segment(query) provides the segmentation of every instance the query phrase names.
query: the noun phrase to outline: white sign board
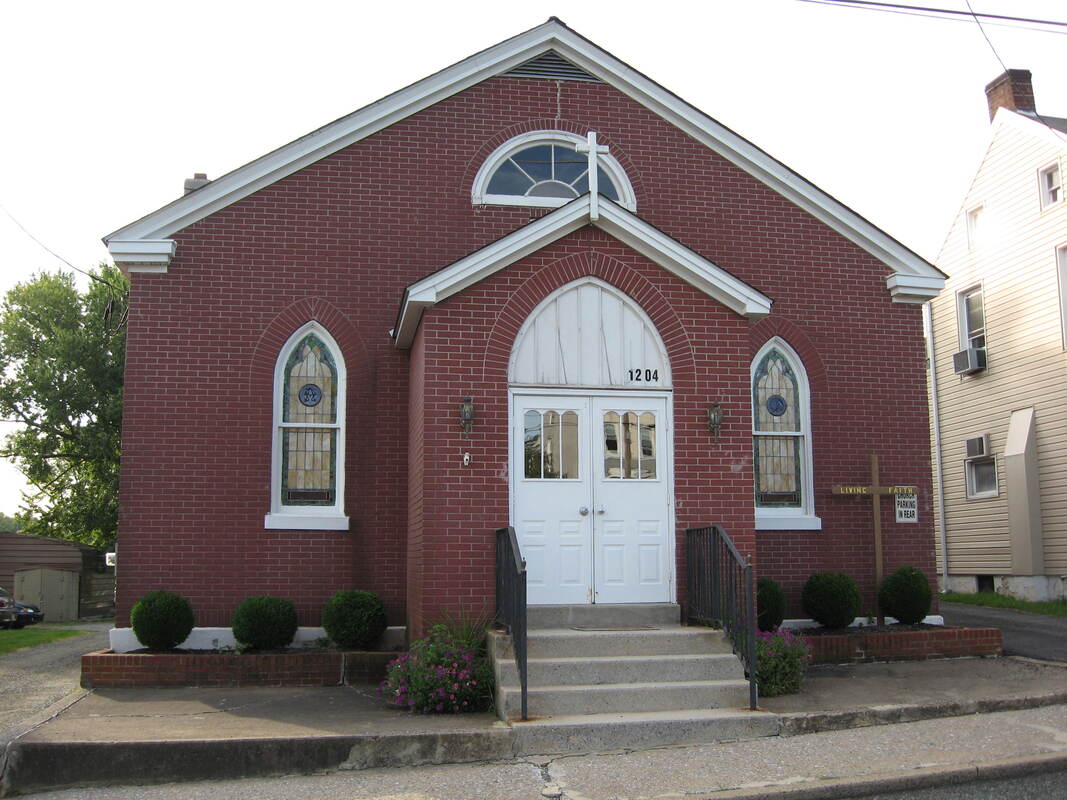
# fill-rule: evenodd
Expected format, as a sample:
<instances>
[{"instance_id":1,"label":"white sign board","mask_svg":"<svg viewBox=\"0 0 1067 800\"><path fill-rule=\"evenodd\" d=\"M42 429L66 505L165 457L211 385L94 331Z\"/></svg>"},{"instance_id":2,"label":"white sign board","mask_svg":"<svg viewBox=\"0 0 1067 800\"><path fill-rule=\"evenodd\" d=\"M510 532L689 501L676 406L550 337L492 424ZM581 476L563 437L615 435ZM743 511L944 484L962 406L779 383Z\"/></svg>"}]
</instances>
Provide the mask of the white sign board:
<instances>
[{"instance_id":1,"label":"white sign board","mask_svg":"<svg viewBox=\"0 0 1067 800\"><path fill-rule=\"evenodd\" d=\"M896 523L918 523L918 507L917 492L904 494L904 493L895 494Z\"/></svg>"}]
</instances>

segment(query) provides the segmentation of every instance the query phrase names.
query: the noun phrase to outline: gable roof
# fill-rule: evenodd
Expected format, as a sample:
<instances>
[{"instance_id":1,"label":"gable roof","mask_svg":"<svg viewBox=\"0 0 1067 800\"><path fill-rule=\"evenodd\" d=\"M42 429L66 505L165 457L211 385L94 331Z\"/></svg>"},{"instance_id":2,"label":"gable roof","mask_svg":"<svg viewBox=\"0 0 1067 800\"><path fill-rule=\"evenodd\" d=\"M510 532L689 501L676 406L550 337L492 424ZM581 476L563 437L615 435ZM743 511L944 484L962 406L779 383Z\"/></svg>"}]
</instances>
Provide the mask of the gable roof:
<instances>
[{"instance_id":1,"label":"gable roof","mask_svg":"<svg viewBox=\"0 0 1067 800\"><path fill-rule=\"evenodd\" d=\"M410 347L423 312L426 308L446 299L514 262L591 223L697 288L740 315L756 319L769 315L772 301L766 296L619 205L603 197L598 198L598 215L591 217L591 198L588 193L407 287L393 333L395 346L406 349Z\"/></svg>"},{"instance_id":2,"label":"gable roof","mask_svg":"<svg viewBox=\"0 0 1067 800\"><path fill-rule=\"evenodd\" d=\"M298 170L488 78L501 75L551 52L593 77L611 85L778 192L883 262L898 276L916 276L935 282L944 277L933 265L739 135L687 103L552 17L545 23L487 49L319 129L253 161L172 202L103 238L117 264L136 271L164 271L174 251L167 238L185 227Z\"/></svg>"}]
</instances>

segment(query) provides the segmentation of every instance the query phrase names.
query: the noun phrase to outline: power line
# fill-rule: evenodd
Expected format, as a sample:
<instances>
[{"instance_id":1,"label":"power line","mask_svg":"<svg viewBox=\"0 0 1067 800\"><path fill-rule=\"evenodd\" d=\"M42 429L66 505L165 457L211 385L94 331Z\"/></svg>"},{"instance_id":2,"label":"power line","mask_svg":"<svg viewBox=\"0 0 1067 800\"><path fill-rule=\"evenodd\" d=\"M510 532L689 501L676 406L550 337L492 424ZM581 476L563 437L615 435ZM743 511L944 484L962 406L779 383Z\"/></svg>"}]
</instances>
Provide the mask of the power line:
<instances>
[{"instance_id":1,"label":"power line","mask_svg":"<svg viewBox=\"0 0 1067 800\"><path fill-rule=\"evenodd\" d=\"M978 14L974 12L969 0L965 0L968 8L971 12L971 14L982 35L1005 73L1008 72L1008 68L994 46L983 26Z\"/></svg>"},{"instance_id":2,"label":"power line","mask_svg":"<svg viewBox=\"0 0 1067 800\"><path fill-rule=\"evenodd\" d=\"M968 24L974 20L968 12L945 9L932 8L928 11L922 10L929 7L867 2L865 0L797 0L801 2L871 12L893 14ZM985 15L995 17L997 21L987 19L986 25L1057 35L1067 36L1067 23L1052 21L1036 20L1032 23L1027 23L1025 18L1012 18L1004 15ZM1062 31L1045 27L1036 27L1037 24L1063 27ZM863 1L863 5L854 4ZM1018 19L1018 23L1011 22Z\"/></svg>"},{"instance_id":3,"label":"power line","mask_svg":"<svg viewBox=\"0 0 1067 800\"><path fill-rule=\"evenodd\" d=\"M117 293L122 294L121 290L102 278L76 266L62 256L51 249L26 228L19 220L15 218L1 202L0 208L9 219L28 237L55 258L61 261L73 270L86 276L91 279L107 286Z\"/></svg>"},{"instance_id":4,"label":"power line","mask_svg":"<svg viewBox=\"0 0 1067 800\"><path fill-rule=\"evenodd\" d=\"M886 9L898 9L904 11L926 12L967 17L981 17L987 19L1055 26L1067 27L1067 22L975 12L971 8L969 1L967 3L969 11L933 7L877 2L873 0L816 0L825 4L876 7L875 10ZM813 0L801 0L810 3Z\"/></svg>"}]
</instances>

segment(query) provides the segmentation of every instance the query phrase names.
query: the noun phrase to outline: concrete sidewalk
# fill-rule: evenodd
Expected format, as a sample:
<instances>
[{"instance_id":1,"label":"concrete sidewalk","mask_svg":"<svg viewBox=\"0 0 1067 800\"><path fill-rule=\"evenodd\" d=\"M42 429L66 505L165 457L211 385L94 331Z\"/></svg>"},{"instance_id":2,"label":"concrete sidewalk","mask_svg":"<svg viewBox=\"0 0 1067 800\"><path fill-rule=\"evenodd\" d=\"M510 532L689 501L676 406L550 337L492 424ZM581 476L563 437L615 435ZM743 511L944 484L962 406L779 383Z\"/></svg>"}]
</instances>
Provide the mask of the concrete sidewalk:
<instances>
[{"instance_id":1,"label":"concrete sidewalk","mask_svg":"<svg viewBox=\"0 0 1067 800\"><path fill-rule=\"evenodd\" d=\"M115 689L76 694L39 720L33 720L7 750L2 786L8 794L71 786L108 786L212 779L245 778L386 767L480 762L556 764L541 770L542 784L560 781L581 797L625 797L627 780L636 781L629 790L649 798L654 783L666 794L673 779L680 794L699 784L723 790L797 793L834 789L828 796L849 796L840 781L865 776L887 781L890 772L933 781L961 772L974 778L979 766L1009 758L1028 768L1067 768L1067 678L1067 665L1005 658L813 667L802 694L763 700L761 712L736 712L760 723L751 729L778 735L730 743L678 746L612 756L578 755L597 751L596 743L568 741L566 731L552 729L551 720L538 721L535 736L527 724L505 725L491 715L417 716L386 707L373 689L356 687L252 689ZM1018 731L1006 732L1008 714L967 718L959 715L1029 708L1034 720L1017 723ZM587 784L601 767L603 786L575 789L578 774ZM944 730L919 736L923 726L940 726ZM676 759L689 760L701 756L680 772ZM910 725L890 724L913 720L935 720Z\"/></svg>"}]
</instances>

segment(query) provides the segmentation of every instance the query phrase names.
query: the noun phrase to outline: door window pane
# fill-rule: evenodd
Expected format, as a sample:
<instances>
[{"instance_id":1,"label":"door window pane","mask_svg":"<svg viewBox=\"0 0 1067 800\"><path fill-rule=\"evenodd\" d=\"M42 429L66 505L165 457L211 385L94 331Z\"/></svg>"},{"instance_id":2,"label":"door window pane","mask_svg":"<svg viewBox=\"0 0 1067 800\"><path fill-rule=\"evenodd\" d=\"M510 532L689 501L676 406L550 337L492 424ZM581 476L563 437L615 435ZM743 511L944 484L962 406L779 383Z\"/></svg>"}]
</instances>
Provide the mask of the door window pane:
<instances>
[{"instance_id":1,"label":"door window pane","mask_svg":"<svg viewBox=\"0 0 1067 800\"><path fill-rule=\"evenodd\" d=\"M603 415L604 445L604 477L611 479L653 479L657 477L657 451L655 414L649 412L639 413L631 411L622 412L608 411Z\"/></svg>"},{"instance_id":2,"label":"door window pane","mask_svg":"<svg viewBox=\"0 0 1067 800\"><path fill-rule=\"evenodd\" d=\"M621 478L621 473L620 436L620 418L617 412L605 412L603 421L604 433L604 478Z\"/></svg>"},{"instance_id":3,"label":"door window pane","mask_svg":"<svg viewBox=\"0 0 1067 800\"><path fill-rule=\"evenodd\" d=\"M524 415L524 456L525 468L524 473L526 478L541 478L541 413L535 410L527 410Z\"/></svg>"},{"instance_id":4,"label":"door window pane","mask_svg":"<svg viewBox=\"0 0 1067 800\"><path fill-rule=\"evenodd\" d=\"M657 464L656 457L657 449L655 415L649 412L644 412L640 418L640 429L639 433L641 454L640 473L640 478L657 478Z\"/></svg>"},{"instance_id":5,"label":"door window pane","mask_svg":"<svg viewBox=\"0 0 1067 800\"><path fill-rule=\"evenodd\" d=\"M578 414L572 410L564 412L528 410L523 416L524 436L524 477L535 479L575 479L579 477Z\"/></svg>"}]
</instances>

